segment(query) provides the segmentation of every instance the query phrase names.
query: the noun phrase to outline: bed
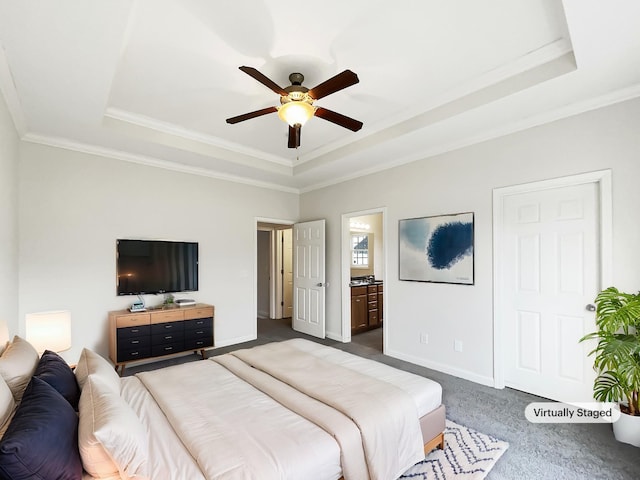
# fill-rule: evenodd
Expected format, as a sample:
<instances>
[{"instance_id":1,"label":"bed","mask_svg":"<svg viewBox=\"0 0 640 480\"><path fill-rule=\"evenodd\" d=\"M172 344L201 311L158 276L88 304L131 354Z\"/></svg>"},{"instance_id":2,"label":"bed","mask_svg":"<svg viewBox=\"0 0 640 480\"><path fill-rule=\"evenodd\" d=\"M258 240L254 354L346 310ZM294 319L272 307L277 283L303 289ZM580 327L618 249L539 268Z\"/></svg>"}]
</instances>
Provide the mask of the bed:
<instances>
[{"instance_id":1,"label":"bed","mask_svg":"<svg viewBox=\"0 0 640 480\"><path fill-rule=\"evenodd\" d=\"M244 479L393 479L424 458L424 452L443 445L445 419L441 385L422 377L300 338L220 355L120 379L106 360L90 350L84 349L72 378L79 390L73 394L73 381L57 382L57 398L50 390L40 364L45 356L57 366L54 353L46 351L29 379L22 379L24 399L13 399L17 407L4 421L4 436L0 442L0 475L20 479L11 469L24 466L39 449L47 450L52 471L69 470L69 474L52 473L51 478L150 478L155 480ZM70 438L72 446L39 431L38 438L14 439L26 427L20 423L21 410L28 410L28 419L33 419L33 392L47 394L35 409L50 423L62 424L70 433L56 433L55 438ZM13 379L2 362L6 352L0 358L0 376ZM4 383L12 394L20 389L12 380ZM26 342L16 337L12 343L26 349ZM0 407L7 394L0 382ZM55 406L55 414L45 411L44 404ZM76 417L75 431L69 408ZM42 468L41 458L35 465L31 468Z\"/></svg>"}]
</instances>

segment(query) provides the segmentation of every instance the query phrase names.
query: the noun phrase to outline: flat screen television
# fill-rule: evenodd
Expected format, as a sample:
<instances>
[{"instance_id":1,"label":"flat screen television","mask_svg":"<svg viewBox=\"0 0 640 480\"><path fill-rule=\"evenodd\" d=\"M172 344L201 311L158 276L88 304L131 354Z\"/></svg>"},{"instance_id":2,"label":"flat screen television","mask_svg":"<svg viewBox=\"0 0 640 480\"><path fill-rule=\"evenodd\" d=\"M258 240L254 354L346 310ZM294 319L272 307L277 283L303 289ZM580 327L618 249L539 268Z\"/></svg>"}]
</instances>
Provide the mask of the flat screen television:
<instances>
[{"instance_id":1,"label":"flat screen television","mask_svg":"<svg viewBox=\"0 0 640 480\"><path fill-rule=\"evenodd\" d=\"M117 295L133 295L193 291L198 291L198 243L172 241L117 239Z\"/></svg>"}]
</instances>

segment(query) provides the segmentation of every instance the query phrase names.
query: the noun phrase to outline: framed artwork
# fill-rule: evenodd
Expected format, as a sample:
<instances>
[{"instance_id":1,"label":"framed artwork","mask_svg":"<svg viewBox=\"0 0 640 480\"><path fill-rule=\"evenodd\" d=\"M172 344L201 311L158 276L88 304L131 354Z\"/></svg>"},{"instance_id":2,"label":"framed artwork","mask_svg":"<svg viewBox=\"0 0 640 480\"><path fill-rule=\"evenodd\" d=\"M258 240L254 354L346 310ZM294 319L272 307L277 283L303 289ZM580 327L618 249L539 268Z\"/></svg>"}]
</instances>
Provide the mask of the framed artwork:
<instances>
[{"instance_id":1,"label":"framed artwork","mask_svg":"<svg viewBox=\"0 0 640 480\"><path fill-rule=\"evenodd\" d=\"M400 219L399 224L399 280L474 285L474 213L465 213L406 219Z\"/></svg>"}]
</instances>

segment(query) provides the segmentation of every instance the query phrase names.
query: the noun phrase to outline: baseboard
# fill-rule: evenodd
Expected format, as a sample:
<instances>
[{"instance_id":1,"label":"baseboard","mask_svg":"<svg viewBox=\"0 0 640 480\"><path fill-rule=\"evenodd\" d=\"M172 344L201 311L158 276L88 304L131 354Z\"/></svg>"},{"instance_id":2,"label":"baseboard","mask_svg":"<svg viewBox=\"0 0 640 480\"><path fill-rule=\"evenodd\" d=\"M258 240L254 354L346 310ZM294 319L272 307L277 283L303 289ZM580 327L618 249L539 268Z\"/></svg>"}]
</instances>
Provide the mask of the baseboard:
<instances>
[{"instance_id":1,"label":"baseboard","mask_svg":"<svg viewBox=\"0 0 640 480\"><path fill-rule=\"evenodd\" d=\"M467 370L454 367L437 362L435 362L399 352L391 350L387 350L384 354L389 356L434 370L490 387L494 387L494 381L493 377L488 377L471 372Z\"/></svg>"},{"instance_id":2,"label":"baseboard","mask_svg":"<svg viewBox=\"0 0 640 480\"><path fill-rule=\"evenodd\" d=\"M214 338L214 343L215 343L214 347L217 348L225 347L242 343L258 339L256 335L247 335L249 336L237 337L230 339L226 339L223 341L218 341Z\"/></svg>"}]
</instances>

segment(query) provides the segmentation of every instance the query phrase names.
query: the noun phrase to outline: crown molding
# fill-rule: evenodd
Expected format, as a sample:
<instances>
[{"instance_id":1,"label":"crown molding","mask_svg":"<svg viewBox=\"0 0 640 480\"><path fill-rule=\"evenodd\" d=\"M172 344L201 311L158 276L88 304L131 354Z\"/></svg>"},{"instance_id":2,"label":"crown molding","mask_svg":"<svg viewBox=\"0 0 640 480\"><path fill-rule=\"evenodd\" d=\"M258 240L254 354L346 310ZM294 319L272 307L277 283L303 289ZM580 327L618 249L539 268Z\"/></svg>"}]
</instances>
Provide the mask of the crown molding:
<instances>
[{"instance_id":1,"label":"crown molding","mask_svg":"<svg viewBox=\"0 0 640 480\"><path fill-rule=\"evenodd\" d=\"M108 107L105 112L104 116L112 119L142 127L176 137L182 138L204 144L228 152L238 153L253 159L253 164L255 167L255 159L257 159L283 166L292 167L294 161L275 155L273 155L235 143L222 140L220 138L184 128L177 125L162 121L124 110L112 107Z\"/></svg>"},{"instance_id":2,"label":"crown molding","mask_svg":"<svg viewBox=\"0 0 640 480\"><path fill-rule=\"evenodd\" d=\"M207 177L225 181L290 193L299 194L299 189L269 182L265 182L234 175L226 174L199 167L195 167L143 155L130 153L115 149L77 142L69 139L31 133L27 133L20 138L26 142L54 147L87 154L99 156L177 172Z\"/></svg>"}]
</instances>

